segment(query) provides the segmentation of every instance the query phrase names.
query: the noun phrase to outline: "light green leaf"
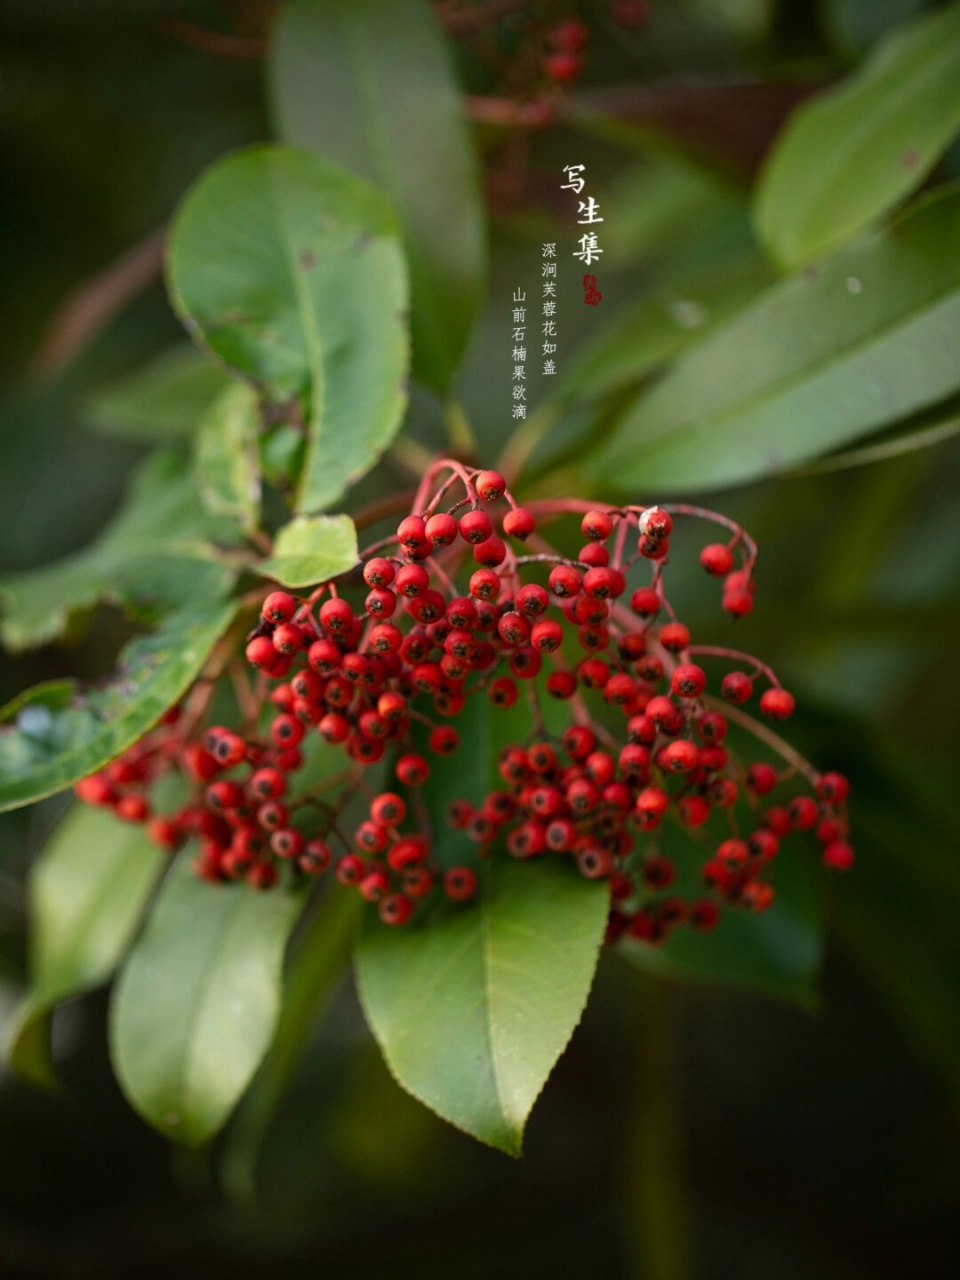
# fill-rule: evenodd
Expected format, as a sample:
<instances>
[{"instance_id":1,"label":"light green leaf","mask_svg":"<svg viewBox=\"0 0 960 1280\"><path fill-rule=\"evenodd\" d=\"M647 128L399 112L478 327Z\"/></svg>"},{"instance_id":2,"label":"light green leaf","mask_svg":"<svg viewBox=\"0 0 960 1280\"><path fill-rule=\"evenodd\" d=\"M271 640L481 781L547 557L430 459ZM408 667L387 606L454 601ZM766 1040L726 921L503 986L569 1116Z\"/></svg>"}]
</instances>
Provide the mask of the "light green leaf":
<instances>
[{"instance_id":1,"label":"light green leaf","mask_svg":"<svg viewBox=\"0 0 960 1280\"><path fill-rule=\"evenodd\" d=\"M356 528L348 515L334 516L296 517L279 531L275 540L273 554L256 565L257 572L288 587L301 587L322 582L348 570L359 562Z\"/></svg>"},{"instance_id":2,"label":"light green leaf","mask_svg":"<svg viewBox=\"0 0 960 1280\"><path fill-rule=\"evenodd\" d=\"M960 320L960 189L952 187L927 198L891 228L837 254L814 271L803 271L777 284L678 359L662 379L628 406L611 437L590 465L596 482L636 495L721 487L782 471L945 399L960 387L954 340Z\"/></svg>"},{"instance_id":3,"label":"light green leaf","mask_svg":"<svg viewBox=\"0 0 960 1280\"><path fill-rule=\"evenodd\" d=\"M224 158L203 174L182 203L171 234L168 267L172 301L190 330L197 332L224 361L276 399L301 398L306 406L308 447L297 497L297 510L308 513L330 505L373 464L398 429L406 401L407 342L406 329L407 288L404 262L393 213L380 195L328 159L279 147L259 147Z\"/></svg>"},{"instance_id":4,"label":"light green leaf","mask_svg":"<svg viewBox=\"0 0 960 1280\"><path fill-rule=\"evenodd\" d=\"M479 1139L517 1156L526 1119L548 1076L572 1034L585 1007L605 929L609 903L608 885L584 880L568 859L552 857L518 865L499 848L488 862L477 866L481 882L476 901L461 907L441 906L422 921L395 930L381 924L374 911L369 909L356 958L357 982L367 1019L398 1082L437 1113ZM495 782L500 748L530 732L530 717L525 701L504 712L483 699L470 702L457 722L462 742L459 752L432 760L430 780L422 790L425 806L436 822L433 856L442 867L475 861L475 851L462 834L448 830L442 817L450 800L462 797L478 803Z\"/></svg>"},{"instance_id":5,"label":"light green leaf","mask_svg":"<svg viewBox=\"0 0 960 1280\"><path fill-rule=\"evenodd\" d=\"M424 0L295 0L284 9L272 45L270 81L278 132L285 140L337 159L365 177L393 201L400 218L411 272L413 359L416 377L442 392L447 390L466 346L482 292L485 264L482 200L472 140L463 119L460 94L435 14Z\"/></svg>"},{"instance_id":6,"label":"light green leaf","mask_svg":"<svg viewBox=\"0 0 960 1280\"><path fill-rule=\"evenodd\" d=\"M156 617L161 611L199 598L214 600L221 598L233 583L235 573L217 559L213 542L235 544L240 532L234 521L214 518L204 512L186 462L172 454L153 454L138 470L121 510L89 548L46 567L0 577L0 639L6 648L16 651L37 646L63 635L73 617L102 600L112 602L139 616Z\"/></svg>"},{"instance_id":7,"label":"light green leaf","mask_svg":"<svg viewBox=\"0 0 960 1280\"><path fill-rule=\"evenodd\" d=\"M59 1002L100 985L108 979L127 948L167 856L146 838L142 826L123 823L111 812L77 805L60 821L33 866L30 879L30 987L15 1017L7 1051L12 1068L21 1076L38 1084L54 1084L47 1027L50 1011Z\"/></svg>"},{"instance_id":8,"label":"light green leaf","mask_svg":"<svg viewBox=\"0 0 960 1280\"><path fill-rule=\"evenodd\" d=\"M165 351L131 374L108 384L86 399L81 409L85 423L102 434L141 441L152 440L165 441L191 433L207 410L231 382L230 375L192 344L182 343Z\"/></svg>"},{"instance_id":9,"label":"light green leaf","mask_svg":"<svg viewBox=\"0 0 960 1280\"><path fill-rule=\"evenodd\" d=\"M582 1015L594 974L608 911L608 886L583 880L572 866L550 857L531 864L515 864L501 854L483 871L478 901L462 909L436 912L420 925L392 930L371 915L365 925L356 959L359 994L369 1023L398 1082L437 1113L470 1134L515 1156L520 1154L524 1124L546 1080Z\"/></svg>"},{"instance_id":10,"label":"light green leaf","mask_svg":"<svg viewBox=\"0 0 960 1280\"><path fill-rule=\"evenodd\" d=\"M225 1123L271 1044L279 1016L282 963L286 943L302 904L302 896L279 889L261 893L244 884L213 885L195 876L190 849L184 852L165 883L146 928L133 949L116 985L110 1010L110 1050L116 1075L128 1100L147 1121L171 1139L192 1146L205 1142Z\"/></svg>"},{"instance_id":11,"label":"light green leaf","mask_svg":"<svg viewBox=\"0 0 960 1280\"><path fill-rule=\"evenodd\" d=\"M231 623L236 606L214 603L169 614L155 631L131 641L121 653L116 674L112 680L88 690L71 681L59 681L37 687L0 711L0 811L20 807L66 788L114 758L145 733L176 702L199 675L215 643Z\"/></svg>"},{"instance_id":12,"label":"light green leaf","mask_svg":"<svg viewBox=\"0 0 960 1280\"><path fill-rule=\"evenodd\" d=\"M778 263L789 268L821 255L883 215L923 181L960 128L960 4L953 4L892 31L862 68L839 86L797 109L767 163L756 197L756 222L760 236Z\"/></svg>"},{"instance_id":13,"label":"light green leaf","mask_svg":"<svg viewBox=\"0 0 960 1280\"><path fill-rule=\"evenodd\" d=\"M196 469L201 499L211 514L235 517L245 530L258 527L260 510L260 488L257 445L257 434L260 418L257 396L247 384L228 386L207 410L200 422L196 445Z\"/></svg>"}]
</instances>

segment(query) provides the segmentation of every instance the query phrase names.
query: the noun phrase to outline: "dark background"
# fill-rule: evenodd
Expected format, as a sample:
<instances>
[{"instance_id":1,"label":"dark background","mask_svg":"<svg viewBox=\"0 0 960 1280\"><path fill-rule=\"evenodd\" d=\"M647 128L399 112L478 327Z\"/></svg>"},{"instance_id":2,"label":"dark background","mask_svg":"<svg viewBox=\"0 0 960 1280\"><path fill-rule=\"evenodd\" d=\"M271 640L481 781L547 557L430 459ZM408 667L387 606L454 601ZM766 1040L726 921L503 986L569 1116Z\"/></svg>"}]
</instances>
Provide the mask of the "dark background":
<instances>
[{"instance_id":1,"label":"dark background","mask_svg":"<svg viewBox=\"0 0 960 1280\"><path fill-rule=\"evenodd\" d=\"M813 756L850 774L859 864L846 880L829 885L821 1009L812 1016L745 993L656 983L607 955L585 1019L533 1115L521 1164L476 1145L406 1098L388 1077L347 988L319 1031L266 1146L255 1204L241 1196L221 1148L195 1155L170 1149L132 1114L118 1092L106 1060L104 993L73 1002L57 1016L55 1049L66 1089L50 1097L0 1075L0 1276L287 1276L307 1269L354 1276L635 1276L799 1280L956 1276L960 1270L957 1100L960 1096L957 678L960 452L950 444L868 467L771 481L713 499L744 522L763 547L751 644L777 666L806 709L796 731ZM178 339L158 272L158 234L191 178L226 149L269 137L258 52L270 24L270 4L149 0L7 0L0 11L0 440L0 571L32 567L82 546L107 520L142 449L88 430L85 405L91 392ZM762 3L656 3L647 30L622 38L598 18L586 86L629 88L758 79L773 86L765 99L726 96L726 118L712 104L672 118L662 96L653 102L667 135L698 150L738 199L790 101L847 69L886 25L924 7L910 0ZM494 451L503 440L503 387L485 392L487 344L501 339L516 262L531 262L551 200L547 166L575 144L606 185L639 163L598 141L552 133L526 146L484 132L485 169L494 210L491 301L463 381L479 438ZM12 1009L24 973L24 873L58 809L56 802L0 818L0 1006ZM127 624L104 608L68 643L0 662L0 701L37 680L68 672L92 677L109 670ZM656 279L660 252L641 248L603 281L610 304ZM489 89L490 61L461 46L462 69L473 92ZM90 319L119 281L122 301L101 325ZM82 287L84 306L65 328L63 305ZM432 445L429 405L410 430ZM690 582L688 615L697 618L696 582ZM389 463L372 487L397 482ZM958 172L949 156L938 177Z\"/></svg>"}]
</instances>

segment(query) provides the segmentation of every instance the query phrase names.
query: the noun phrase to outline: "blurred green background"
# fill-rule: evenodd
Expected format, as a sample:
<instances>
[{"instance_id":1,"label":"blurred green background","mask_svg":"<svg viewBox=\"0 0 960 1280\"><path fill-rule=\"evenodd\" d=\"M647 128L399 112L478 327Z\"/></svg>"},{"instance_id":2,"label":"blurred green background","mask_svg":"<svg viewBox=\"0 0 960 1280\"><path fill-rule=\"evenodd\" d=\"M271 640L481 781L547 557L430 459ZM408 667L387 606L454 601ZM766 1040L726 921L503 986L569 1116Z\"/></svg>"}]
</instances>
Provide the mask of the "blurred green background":
<instances>
[{"instance_id":1,"label":"blurred green background","mask_svg":"<svg viewBox=\"0 0 960 1280\"><path fill-rule=\"evenodd\" d=\"M812 1015L728 989L656 983L606 955L586 1017L535 1111L518 1165L456 1133L403 1094L388 1077L347 986L320 1028L267 1142L253 1203L229 1160L172 1150L131 1113L113 1081L105 1054L103 993L72 1002L57 1016L54 1047L66 1088L50 1097L0 1075L0 1276L11 1277L291 1276L319 1271L356 1276L650 1276L655 1280L944 1278L960 1274L958 1136L960 1089L960 825L956 805L960 579L959 445L950 442L871 465L776 477L711 499L751 531L761 545L757 612L736 636L779 671L802 705L795 736L816 760L849 774L858 865L846 880L829 884L821 1008ZM7 0L0 10L0 250L3 268L0 368L0 572L36 566L87 543L114 511L143 447L93 429L95 395L182 336L159 279L159 234L187 185L210 161L235 146L270 138L261 56L276 6L220 0ZM560 361L569 366L604 318L652 301L696 328L708 288L733 283L747 296L765 276L744 203L760 158L794 101L851 68L888 27L930 6L918 0L661 0L637 30L623 30L599 1L579 7L592 30L583 101L638 106L641 122L626 132L567 121L538 134L483 125L479 133L492 221L491 286L459 388L488 463L511 435L507 378L490 375L507 341L508 300L519 279L534 279L540 241L563 229L556 175L561 164L583 160L607 209L601 308L565 307ZM24 873L61 805L57 800L0 817L0 1003L12 1009L24 970ZM128 624L103 608L69 642L0 661L0 702L33 682L67 673L93 678L109 671ZM573 490L604 423L564 414L531 457L530 486ZM510 19L456 45L469 92L510 91L510 53L519 37ZM708 618L718 643L733 635L694 565L676 600L691 625ZM437 400L415 394L406 436L431 450L443 441ZM403 448L363 484L366 497L408 482ZM956 150L939 164L934 181L960 176ZM570 5L525 6L568 17Z\"/></svg>"}]
</instances>

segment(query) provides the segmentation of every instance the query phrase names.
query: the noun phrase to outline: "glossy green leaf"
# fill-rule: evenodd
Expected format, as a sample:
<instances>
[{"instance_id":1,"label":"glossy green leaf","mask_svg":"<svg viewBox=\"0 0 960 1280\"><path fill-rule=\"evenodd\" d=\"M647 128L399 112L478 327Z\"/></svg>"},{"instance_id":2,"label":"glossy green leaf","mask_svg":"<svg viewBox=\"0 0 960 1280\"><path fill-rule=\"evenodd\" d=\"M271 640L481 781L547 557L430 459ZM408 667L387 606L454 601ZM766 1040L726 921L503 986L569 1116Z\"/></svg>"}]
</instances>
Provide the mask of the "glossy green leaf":
<instances>
[{"instance_id":1,"label":"glossy green leaf","mask_svg":"<svg viewBox=\"0 0 960 1280\"><path fill-rule=\"evenodd\" d=\"M275 540L273 554L256 565L257 572L290 587L301 587L318 583L347 571L359 562L356 528L348 515L334 516L296 517L279 531Z\"/></svg>"},{"instance_id":2,"label":"glossy green leaf","mask_svg":"<svg viewBox=\"0 0 960 1280\"><path fill-rule=\"evenodd\" d=\"M14 1018L8 1049L10 1064L19 1075L36 1083L51 1085L55 1078L50 1060L47 1024L50 1011L58 1002L96 987L109 978L127 948L167 856L146 838L143 827L120 822L112 812L77 805L60 821L32 867L30 882L30 986Z\"/></svg>"},{"instance_id":3,"label":"glossy green leaf","mask_svg":"<svg viewBox=\"0 0 960 1280\"><path fill-rule=\"evenodd\" d=\"M208 511L215 515L235 517L244 529L255 529L259 523L260 507L260 488L257 438L260 416L256 394L247 384L236 384L223 391L205 413L199 425L196 446L196 470L201 499Z\"/></svg>"},{"instance_id":4,"label":"glossy green leaf","mask_svg":"<svg viewBox=\"0 0 960 1280\"><path fill-rule=\"evenodd\" d=\"M102 600L117 604L136 615L149 618L197 598L213 601L224 596L236 574L217 559L213 543L235 544L241 534L236 523L205 514L186 461L172 454L153 454L139 469L121 509L89 548L46 567L0 577L0 640L7 649L20 650L43 644L62 635L75 615Z\"/></svg>"},{"instance_id":5,"label":"glossy green leaf","mask_svg":"<svg viewBox=\"0 0 960 1280\"><path fill-rule=\"evenodd\" d=\"M950 188L924 200L893 227L831 257L818 270L801 272L777 284L677 360L663 378L627 408L607 443L590 464L596 482L633 495L719 487L773 474L846 443L948 397L960 387L954 340L960 318L960 189Z\"/></svg>"},{"instance_id":6,"label":"glossy green leaf","mask_svg":"<svg viewBox=\"0 0 960 1280\"><path fill-rule=\"evenodd\" d=\"M111 760L155 724L198 677L214 645L230 625L236 606L212 603L169 614L155 631L131 641L120 654L117 673L110 681L87 689L69 680L38 686L0 711L0 811L20 807L64 789Z\"/></svg>"},{"instance_id":7,"label":"glossy green leaf","mask_svg":"<svg viewBox=\"0 0 960 1280\"><path fill-rule=\"evenodd\" d=\"M960 4L953 4L892 31L860 70L836 88L801 106L791 119L767 163L756 198L756 222L760 236L775 259L787 268L803 263L831 249L880 217L922 182L960 128Z\"/></svg>"},{"instance_id":8,"label":"glossy green leaf","mask_svg":"<svg viewBox=\"0 0 960 1280\"><path fill-rule=\"evenodd\" d=\"M195 346L184 343L165 351L126 377L110 383L97 391L84 402L82 410L85 423L102 434L141 441L153 440L164 441L192 433L205 413L231 382L230 375Z\"/></svg>"},{"instance_id":9,"label":"glossy green leaf","mask_svg":"<svg viewBox=\"0 0 960 1280\"><path fill-rule=\"evenodd\" d=\"M187 1145L200 1145L221 1127L236 1104L271 1044L279 1016L282 963L287 940L302 905L302 896L279 889L261 893L244 884L214 885L199 879L192 870L192 851L187 849L167 878L144 932L132 950L115 988L110 1011L110 1048L114 1068L125 1095L140 1114L163 1134Z\"/></svg>"},{"instance_id":10,"label":"glossy green leaf","mask_svg":"<svg viewBox=\"0 0 960 1280\"><path fill-rule=\"evenodd\" d=\"M619 954L650 973L672 978L744 988L792 1002L808 1009L817 1005L816 976L822 953L822 914L815 851L787 845L778 859L771 879L777 893L773 907L760 914L730 907L723 909L717 929L705 935L686 927L676 929L662 947L626 940L618 946ZM682 876L684 859L678 857L680 892L696 893L697 873L691 862L689 850L687 860L692 875Z\"/></svg>"},{"instance_id":11,"label":"glossy green leaf","mask_svg":"<svg viewBox=\"0 0 960 1280\"><path fill-rule=\"evenodd\" d=\"M283 11L273 42L269 79L280 137L337 159L365 177L393 201L401 221L411 274L414 371L420 380L445 392L464 352L479 302L485 270L484 229L477 166L450 60L434 14L425 0L293 0Z\"/></svg>"},{"instance_id":12,"label":"glossy green leaf","mask_svg":"<svg viewBox=\"0 0 960 1280\"><path fill-rule=\"evenodd\" d=\"M592 982L608 913L608 886L584 880L568 860L551 857L520 865L499 849L482 865L465 835L450 830L442 820L450 799L463 798L479 804L490 787L501 784L496 764L502 747L529 734L531 716L524 700L507 712L474 698L457 720L462 744L455 754L432 759L430 780L422 790L425 807L435 824L433 856L442 868L460 863L477 866L481 882L476 900L461 907L443 906L400 930L384 926L369 908L356 958L357 982L367 1019L398 1082L437 1113L480 1140L519 1155L525 1121L548 1076L580 1019ZM547 709L564 714L558 703Z\"/></svg>"},{"instance_id":13,"label":"glossy green leaf","mask_svg":"<svg viewBox=\"0 0 960 1280\"><path fill-rule=\"evenodd\" d=\"M608 907L608 886L585 881L572 866L550 857L529 865L511 862L502 854L484 869L477 902L458 910L437 911L421 925L393 930L372 916L366 922L357 954L357 984L367 1019L398 1082L437 1113L470 1134L515 1156L520 1154L524 1124L552 1068L568 1043L585 1007L603 937Z\"/></svg>"},{"instance_id":14,"label":"glossy green leaf","mask_svg":"<svg viewBox=\"0 0 960 1280\"><path fill-rule=\"evenodd\" d=\"M305 408L308 445L297 497L297 510L310 513L331 504L372 465L398 429L406 401L408 345L406 333L407 275L394 216L386 202L369 186L328 159L280 147L260 147L226 157L206 171L183 200L171 234L167 271L174 305L190 329L199 334L224 361L276 399L300 398Z\"/></svg>"}]
</instances>

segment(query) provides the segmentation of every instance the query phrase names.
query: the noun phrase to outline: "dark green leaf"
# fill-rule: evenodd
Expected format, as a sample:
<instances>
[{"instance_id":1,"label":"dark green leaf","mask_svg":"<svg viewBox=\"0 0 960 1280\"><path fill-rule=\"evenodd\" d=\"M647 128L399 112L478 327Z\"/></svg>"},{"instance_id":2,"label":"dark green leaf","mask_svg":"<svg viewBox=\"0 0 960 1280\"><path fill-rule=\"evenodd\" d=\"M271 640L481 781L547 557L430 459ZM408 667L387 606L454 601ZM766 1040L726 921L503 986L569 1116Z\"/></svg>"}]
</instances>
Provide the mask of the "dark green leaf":
<instances>
[{"instance_id":1,"label":"dark green leaf","mask_svg":"<svg viewBox=\"0 0 960 1280\"><path fill-rule=\"evenodd\" d=\"M349 515L335 516L296 517L279 531L275 540L273 554L256 565L257 572L290 587L301 587L322 582L346 571L358 563L357 532Z\"/></svg>"},{"instance_id":2,"label":"dark green leaf","mask_svg":"<svg viewBox=\"0 0 960 1280\"><path fill-rule=\"evenodd\" d=\"M485 262L482 208L473 144L462 117L460 96L435 16L425 0L295 0L285 8L273 41L270 83L280 136L340 161L369 180L393 200L401 220L411 273L414 371L423 382L445 392L466 346L482 290Z\"/></svg>"},{"instance_id":3,"label":"dark green leaf","mask_svg":"<svg viewBox=\"0 0 960 1280\"><path fill-rule=\"evenodd\" d=\"M596 481L633 494L718 487L781 471L944 399L960 387L960 368L955 357L955 335L960 316L960 190L950 188L924 200L892 228L829 258L817 271L802 272L776 285L676 361L665 377L631 404L592 466Z\"/></svg>"},{"instance_id":4,"label":"dark green leaf","mask_svg":"<svg viewBox=\"0 0 960 1280\"><path fill-rule=\"evenodd\" d=\"M200 422L196 445L196 469L201 498L207 510L213 514L234 517L245 530L258 527L260 511L260 488L257 445L257 433L260 417L256 395L248 385L240 384L227 387L207 410Z\"/></svg>"},{"instance_id":5,"label":"dark green leaf","mask_svg":"<svg viewBox=\"0 0 960 1280\"><path fill-rule=\"evenodd\" d=\"M86 550L43 568L0 578L0 639L8 649L21 650L42 644L62 635L75 613L92 607L100 600L113 602L137 614L149 617L197 598L219 600L231 585L235 574L215 558L214 542L235 543L240 532L232 520L217 519L203 512L192 476L183 460L171 454L154 454L139 469L124 505L100 536Z\"/></svg>"},{"instance_id":6,"label":"dark green leaf","mask_svg":"<svg viewBox=\"0 0 960 1280\"><path fill-rule=\"evenodd\" d=\"M923 16L891 33L855 76L797 109L770 157L757 194L756 215L758 231L774 258L787 268L805 262L829 250L880 217L922 182L960 128L960 5L953 4L938 12Z\"/></svg>"},{"instance_id":7,"label":"dark green leaf","mask_svg":"<svg viewBox=\"0 0 960 1280\"><path fill-rule=\"evenodd\" d=\"M245 885L211 885L193 874L191 850L186 850L167 879L144 932L133 949L117 983L111 1006L110 1042L113 1065L125 1094L140 1114L165 1135L187 1145L200 1145L220 1128L236 1104L271 1043L279 1016L282 961L287 940L303 901L301 896L279 889L261 893Z\"/></svg>"},{"instance_id":8,"label":"dark green leaf","mask_svg":"<svg viewBox=\"0 0 960 1280\"><path fill-rule=\"evenodd\" d=\"M406 272L393 213L380 195L328 159L278 147L260 147L221 159L198 180L183 202L171 233L168 266L173 303L189 328L200 334L220 357L275 398L302 397L307 406L308 445L296 506L305 513L330 505L371 466L398 429L406 400Z\"/></svg>"},{"instance_id":9,"label":"dark green leaf","mask_svg":"<svg viewBox=\"0 0 960 1280\"><path fill-rule=\"evenodd\" d=\"M665 944L657 947L628 940L620 943L619 952L643 969L662 976L745 988L784 999L808 1009L816 1005L817 996L815 981L822 950L822 911L815 867L806 865L815 855L811 850L787 846L778 858L772 881L777 895L773 907L758 915L743 909L724 908L717 929L704 935L686 927L676 929ZM683 858L678 858L680 891L696 892L696 869L691 877L683 878Z\"/></svg>"},{"instance_id":10,"label":"dark green leaf","mask_svg":"<svg viewBox=\"0 0 960 1280\"><path fill-rule=\"evenodd\" d=\"M32 867L30 882L31 932L30 943L30 987L16 1015L8 1051L11 1065L18 1074L36 1083L51 1084L54 1079L46 1025L50 1011L59 1002L106 982L126 950L167 856L147 839L142 826L122 823L112 812L77 805L60 822Z\"/></svg>"},{"instance_id":11,"label":"dark green leaf","mask_svg":"<svg viewBox=\"0 0 960 1280\"><path fill-rule=\"evenodd\" d=\"M163 441L192 433L204 413L230 384L230 375L196 347L183 343L164 352L133 373L100 389L86 400L83 406L84 421L100 433L130 439Z\"/></svg>"},{"instance_id":12,"label":"dark green leaf","mask_svg":"<svg viewBox=\"0 0 960 1280\"><path fill-rule=\"evenodd\" d=\"M215 603L170 614L156 630L131 642L121 653L116 676L109 682L89 690L67 680L39 686L0 711L0 811L22 806L66 788L109 761L146 732L179 699L201 671L214 644L230 624L236 606Z\"/></svg>"}]
</instances>

